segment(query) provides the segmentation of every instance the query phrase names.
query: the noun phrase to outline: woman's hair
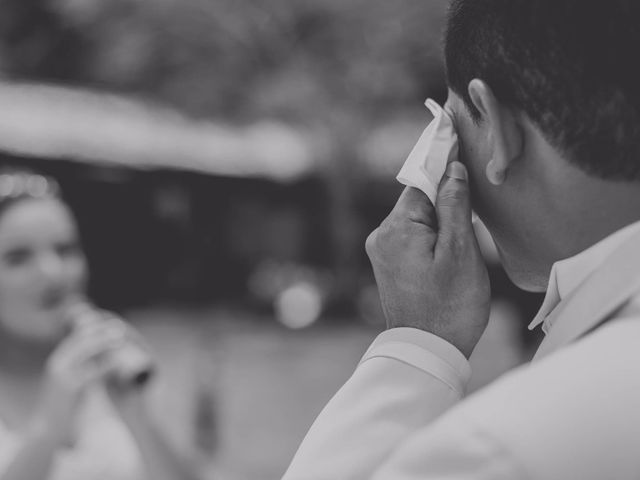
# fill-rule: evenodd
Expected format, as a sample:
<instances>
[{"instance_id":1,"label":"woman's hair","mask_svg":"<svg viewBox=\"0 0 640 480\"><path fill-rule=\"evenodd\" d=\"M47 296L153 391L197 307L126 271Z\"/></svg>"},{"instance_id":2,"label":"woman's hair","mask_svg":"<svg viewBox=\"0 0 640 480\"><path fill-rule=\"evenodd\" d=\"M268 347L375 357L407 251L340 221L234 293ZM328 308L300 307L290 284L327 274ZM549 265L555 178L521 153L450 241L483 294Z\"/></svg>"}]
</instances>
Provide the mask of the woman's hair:
<instances>
[{"instance_id":1,"label":"woman's hair","mask_svg":"<svg viewBox=\"0 0 640 480\"><path fill-rule=\"evenodd\" d=\"M13 205L23 200L30 199L36 199L51 198L60 199L60 187L57 181L51 177L27 169L19 168L6 168L0 168L0 217Z\"/></svg>"}]
</instances>

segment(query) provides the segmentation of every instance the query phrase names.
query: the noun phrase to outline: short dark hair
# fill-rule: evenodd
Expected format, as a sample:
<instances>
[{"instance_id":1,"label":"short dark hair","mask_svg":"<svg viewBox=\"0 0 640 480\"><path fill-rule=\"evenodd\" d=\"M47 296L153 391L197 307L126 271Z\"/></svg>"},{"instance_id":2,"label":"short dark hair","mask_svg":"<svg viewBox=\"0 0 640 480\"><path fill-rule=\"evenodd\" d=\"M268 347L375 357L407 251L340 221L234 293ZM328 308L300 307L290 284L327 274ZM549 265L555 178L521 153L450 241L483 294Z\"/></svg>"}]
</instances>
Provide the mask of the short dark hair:
<instances>
[{"instance_id":1,"label":"short dark hair","mask_svg":"<svg viewBox=\"0 0 640 480\"><path fill-rule=\"evenodd\" d=\"M564 153L567 159L592 175L611 180L640 180L640 64L638 53L640 46L640 0L451 0L445 39L445 54L449 87L463 98L470 113L477 121L479 116L468 94L468 83L475 78L480 78L490 86L499 101L526 114L539 128L547 140Z\"/></svg>"}]
</instances>

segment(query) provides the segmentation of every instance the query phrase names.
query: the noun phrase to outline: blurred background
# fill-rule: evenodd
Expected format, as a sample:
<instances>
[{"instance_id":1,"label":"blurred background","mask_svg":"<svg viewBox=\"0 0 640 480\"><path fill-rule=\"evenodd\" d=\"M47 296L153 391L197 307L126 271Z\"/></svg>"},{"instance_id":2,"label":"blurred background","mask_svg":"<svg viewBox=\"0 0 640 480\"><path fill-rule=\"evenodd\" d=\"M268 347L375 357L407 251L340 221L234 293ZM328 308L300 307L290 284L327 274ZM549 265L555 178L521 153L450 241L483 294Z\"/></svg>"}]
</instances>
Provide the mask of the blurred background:
<instances>
[{"instance_id":1,"label":"blurred background","mask_svg":"<svg viewBox=\"0 0 640 480\"><path fill-rule=\"evenodd\" d=\"M393 178L430 118L423 102L428 97L444 102L446 91L440 44L446 4L445 0L270 0L0 0L0 162L36 168L57 178L78 219L91 266L91 295L100 306L122 312L145 334L158 356L164 372L155 387L155 403L173 440L212 478L259 480L279 477L320 408L348 377L370 341L384 328L374 281L363 247L366 236L387 215L402 187ZM495 300L490 327L474 355L473 390L527 359L537 339L525 329L542 299L513 288L497 264L488 235L478 227L490 267Z\"/></svg>"}]
</instances>

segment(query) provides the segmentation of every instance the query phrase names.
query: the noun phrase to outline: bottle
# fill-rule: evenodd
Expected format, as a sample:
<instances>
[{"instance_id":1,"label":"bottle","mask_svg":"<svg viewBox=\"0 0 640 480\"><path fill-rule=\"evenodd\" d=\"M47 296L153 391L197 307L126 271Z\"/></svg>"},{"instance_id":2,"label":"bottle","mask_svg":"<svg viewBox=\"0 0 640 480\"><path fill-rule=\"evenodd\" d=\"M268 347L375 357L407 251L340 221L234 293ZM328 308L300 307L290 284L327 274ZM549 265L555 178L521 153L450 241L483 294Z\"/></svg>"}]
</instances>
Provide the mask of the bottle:
<instances>
[{"instance_id":1,"label":"bottle","mask_svg":"<svg viewBox=\"0 0 640 480\"><path fill-rule=\"evenodd\" d=\"M152 377L154 373L154 363L150 356L144 349L132 342L127 342L116 351L115 361L117 365L115 375L117 383L134 385L140 387L146 384ZM81 301L69 308L68 317L72 329L81 329L98 322L104 322L112 320L123 322L118 316L111 312L99 309L87 301Z\"/></svg>"}]
</instances>

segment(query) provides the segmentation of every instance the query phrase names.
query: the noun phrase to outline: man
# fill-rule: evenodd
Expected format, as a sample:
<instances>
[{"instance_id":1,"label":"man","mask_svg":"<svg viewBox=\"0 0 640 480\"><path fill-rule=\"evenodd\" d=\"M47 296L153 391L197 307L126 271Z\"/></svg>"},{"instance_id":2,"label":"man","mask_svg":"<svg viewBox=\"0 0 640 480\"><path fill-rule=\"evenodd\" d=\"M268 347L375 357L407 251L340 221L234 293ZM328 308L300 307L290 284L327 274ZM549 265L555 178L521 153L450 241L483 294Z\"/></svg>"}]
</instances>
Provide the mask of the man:
<instances>
[{"instance_id":1,"label":"man","mask_svg":"<svg viewBox=\"0 0 640 480\"><path fill-rule=\"evenodd\" d=\"M352 376L322 412L305 439L284 478L288 480L361 479L388 480L446 479L627 480L640 478L640 208L640 69L635 60L640 38L640 3L632 0L452 0L445 41L449 88L448 108L452 111L460 139L460 161L451 163L439 189L435 209L421 192L407 187L391 214L366 241L389 329L375 340ZM548 292L534 325L542 324L546 336L533 362L512 372L480 392L461 401L470 372L467 360L488 322L489 287L472 228L470 199L495 240L503 265L513 281L523 289Z\"/></svg>"}]
</instances>

